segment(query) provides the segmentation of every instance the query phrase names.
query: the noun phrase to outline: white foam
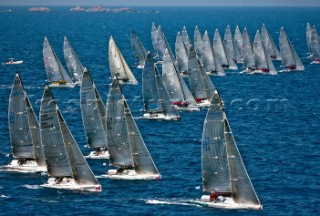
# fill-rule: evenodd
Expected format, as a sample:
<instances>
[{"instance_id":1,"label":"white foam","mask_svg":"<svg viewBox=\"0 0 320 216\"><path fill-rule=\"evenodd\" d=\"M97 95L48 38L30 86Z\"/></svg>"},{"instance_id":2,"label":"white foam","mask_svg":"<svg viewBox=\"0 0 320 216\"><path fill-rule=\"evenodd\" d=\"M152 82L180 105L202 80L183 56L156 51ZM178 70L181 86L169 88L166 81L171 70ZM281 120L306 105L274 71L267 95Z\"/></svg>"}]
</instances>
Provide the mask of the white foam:
<instances>
[{"instance_id":1,"label":"white foam","mask_svg":"<svg viewBox=\"0 0 320 216\"><path fill-rule=\"evenodd\" d=\"M21 186L29 189L41 189L41 186L39 185L30 185L26 184Z\"/></svg>"},{"instance_id":2,"label":"white foam","mask_svg":"<svg viewBox=\"0 0 320 216\"><path fill-rule=\"evenodd\" d=\"M160 205L185 205L190 206L195 205L197 204L192 203L192 200L175 200L177 199L167 200L169 199L163 200L152 199L148 200L145 200L145 203L149 204Z\"/></svg>"},{"instance_id":3,"label":"white foam","mask_svg":"<svg viewBox=\"0 0 320 216\"><path fill-rule=\"evenodd\" d=\"M6 198L7 199L11 197L1 194L0 198L1 197L2 198Z\"/></svg>"}]
</instances>

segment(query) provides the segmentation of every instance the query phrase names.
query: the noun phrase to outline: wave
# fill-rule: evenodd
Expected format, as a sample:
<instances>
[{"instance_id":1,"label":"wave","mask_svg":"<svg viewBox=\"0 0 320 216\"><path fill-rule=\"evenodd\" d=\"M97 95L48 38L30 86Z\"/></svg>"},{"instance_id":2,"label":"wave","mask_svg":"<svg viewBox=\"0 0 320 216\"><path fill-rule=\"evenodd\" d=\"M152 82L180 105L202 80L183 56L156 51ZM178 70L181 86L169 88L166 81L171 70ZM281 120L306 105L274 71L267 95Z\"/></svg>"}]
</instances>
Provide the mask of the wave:
<instances>
[{"instance_id":1,"label":"wave","mask_svg":"<svg viewBox=\"0 0 320 216\"><path fill-rule=\"evenodd\" d=\"M0 198L9 199L11 197L1 194Z\"/></svg>"},{"instance_id":2,"label":"wave","mask_svg":"<svg viewBox=\"0 0 320 216\"><path fill-rule=\"evenodd\" d=\"M147 199L149 200L145 200L144 199L145 203L149 204L160 205L181 205L190 206L194 206L197 204L193 203L193 200L177 199Z\"/></svg>"},{"instance_id":3,"label":"wave","mask_svg":"<svg viewBox=\"0 0 320 216\"><path fill-rule=\"evenodd\" d=\"M22 187L30 189L41 189L43 188L39 185L32 185L24 184L26 185L22 185Z\"/></svg>"}]
</instances>

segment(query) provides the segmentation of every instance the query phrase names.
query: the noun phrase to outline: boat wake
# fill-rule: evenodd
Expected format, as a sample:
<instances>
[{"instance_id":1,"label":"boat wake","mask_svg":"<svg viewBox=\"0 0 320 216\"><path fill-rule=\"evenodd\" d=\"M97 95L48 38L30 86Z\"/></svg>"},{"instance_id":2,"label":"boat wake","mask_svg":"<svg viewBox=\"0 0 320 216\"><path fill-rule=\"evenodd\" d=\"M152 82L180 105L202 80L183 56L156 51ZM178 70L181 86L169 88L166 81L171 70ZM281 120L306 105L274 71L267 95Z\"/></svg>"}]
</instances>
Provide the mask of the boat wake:
<instances>
[{"instance_id":1,"label":"boat wake","mask_svg":"<svg viewBox=\"0 0 320 216\"><path fill-rule=\"evenodd\" d=\"M26 185L22 185L22 187L30 189L41 189L43 188L39 185L32 185L24 184Z\"/></svg>"},{"instance_id":2,"label":"boat wake","mask_svg":"<svg viewBox=\"0 0 320 216\"><path fill-rule=\"evenodd\" d=\"M179 205L190 206L194 206L197 204L193 203L193 200L177 199L147 199L149 200L145 200L144 199L145 203L149 204L158 205Z\"/></svg>"}]
</instances>

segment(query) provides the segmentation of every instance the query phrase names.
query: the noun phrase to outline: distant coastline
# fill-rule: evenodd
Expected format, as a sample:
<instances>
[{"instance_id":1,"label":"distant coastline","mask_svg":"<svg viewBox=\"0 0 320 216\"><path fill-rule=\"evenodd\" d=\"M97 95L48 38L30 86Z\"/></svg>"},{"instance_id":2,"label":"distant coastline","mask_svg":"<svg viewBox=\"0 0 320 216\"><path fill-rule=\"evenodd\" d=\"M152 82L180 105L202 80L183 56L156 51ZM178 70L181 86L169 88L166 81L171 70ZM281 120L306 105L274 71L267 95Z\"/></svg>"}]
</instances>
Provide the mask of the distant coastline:
<instances>
[{"instance_id":1,"label":"distant coastline","mask_svg":"<svg viewBox=\"0 0 320 216\"><path fill-rule=\"evenodd\" d=\"M101 5L97 5L99 6L96 6L88 8L87 9L82 6L76 6L70 9L69 11L74 12L116 12L114 13L121 12L134 12L134 10L128 7L115 8L111 8L105 7Z\"/></svg>"},{"instance_id":2,"label":"distant coastline","mask_svg":"<svg viewBox=\"0 0 320 216\"><path fill-rule=\"evenodd\" d=\"M28 12L49 12L52 10L50 8L46 7L32 7L28 9Z\"/></svg>"}]
</instances>

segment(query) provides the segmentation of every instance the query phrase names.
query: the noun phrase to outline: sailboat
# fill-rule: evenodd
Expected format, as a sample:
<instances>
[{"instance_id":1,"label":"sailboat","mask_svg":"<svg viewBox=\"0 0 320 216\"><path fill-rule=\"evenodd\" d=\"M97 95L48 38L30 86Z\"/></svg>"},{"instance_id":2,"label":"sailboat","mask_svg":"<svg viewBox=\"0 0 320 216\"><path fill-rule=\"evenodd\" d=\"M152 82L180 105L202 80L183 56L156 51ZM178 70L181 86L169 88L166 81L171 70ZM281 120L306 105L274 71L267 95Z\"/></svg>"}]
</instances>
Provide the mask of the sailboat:
<instances>
[{"instance_id":1,"label":"sailboat","mask_svg":"<svg viewBox=\"0 0 320 216\"><path fill-rule=\"evenodd\" d=\"M258 74L256 73L263 74L275 75L278 73L277 72L272 62L271 58L264 45L260 35L259 30L257 30L254 41L253 48L255 63L255 70L250 73L252 73Z\"/></svg>"},{"instance_id":2,"label":"sailboat","mask_svg":"<svg viewBox=\"0 0 320 216\"><path fill-rule=\"evenodd\" d=\"M223 103L216 89L204 122L202 138L202 149L201 153L202 165L202 174L203 190L205 193L200 200L194 203L201 205L201 206L226 209L243 209L262 210L263 206L261 205L245 167L241 156L233 136L228 120L224 111Z\"/></svg>"},{"instance_id":3,"label":"sailboat","mask_svg":"<svg viewBox=\"0 0 320 216\"><path fill-rule=\"evenodd\" d=\"M186 111L200 111L200 110L191 93L180 74L180 73L172 59L167 49L166 48L165 53L163 58L162 69L162 77L163 83L166 89L169 94L170 98L174 105L177 110Z\"/></svg>"},{"instance_id":4,"label":"sailboat","mask_svg":"<svg viewBox=\"0 0 320 216\"><path fill-rule=\"evenodd\" d=\"M247 72L250 73L256 70L254 55L253 48L251 40L249 36L246 28L244 28L242 37L243 41L242 40L243 60L243 66L244 70L241 73Z\"/></svg>"},{"instance_id":5,"label":"sailboat","mask_svg":"<svg viewBox=\"0 0 320 216\"><path fill-rule=\"evenodd\" d=\"M230 56L233 60L236 63L241 62L241 57L239 51L235 47L234 41L231 30L229 25L228 24L224 34L224 45L227 51L230 55Z\"/></svg>"},{"instance_id":6,"label":"sailboat","mask_svg":"<svg viewBox=\"0 0 320 216\"><path fill-rule=\"evenodd\" d=\"M109 65L111 76L112 77L117 77L119 80L120 84L130 84L137 85L138 83L132 72L129 67L121 53L114 40L112 36L111 35L109 42L109 49L108 53L109 61Z\"/></svg>"},{"instance_id":7,"label":"sailboat","mask_svg":"<svg viewBox=\"0 0 320 216\"><path fill-rule=\"evenodd\" d=\"M191 47L189 52L188 61L188 70L189 76L190 90L195 99L195 100L199 107L206 107L210 106L211 99L213 95L215 88L212 82L204 70L201 63L196 54L193 48L194 47Z\"/></svg>"},{"instance_id":8,"label":"sailboat","mask_svg":"<svg viewBox=\"0 0 320 216\"><path fill-rule=\"evenodd\" d=\"M133 50L136 61L137 67L139 68L143 68L145 59L147 55L147 52L141 42L139 38L136 34L134 30L132 30L130 39L132 50Z\"/></svg>"},{"instance_id":9,"label":"sailboat","mask_svg":"<svg viewBox=\"0 0 320 216\"><path fill-rule=\"evenodd\" d=\"M308 57L312 57L311 50L311 43L312 29L309 22L308 24L307 22L306 33L306 38L308 49L310 56Z\"/></svg>"},{"instance_id":10,"label":"sailboat","mask_svg":"<svg viewBox=\"0 0 320 216\"><path fill-rule=\"evenodd\" d=\"M223 43L219 32L218 29L216 29L214 35L213 44L213 48L214 52L218 57L220 61L223 68L225 68L233 70L237 70L238 68L236 64L226 49Z\"/></svg>"},{"instance_id":11,"label":"sailboat","mask_svg":"<svg viewBox=\"0 0 320 216\"><path fill-rule=\"evenodd\" d=\"M214 51L211 45L207 30L206 30L203 36L202 41L203 47L201 53L201 60L203 67L203 69L208 73L206 74L213 75L224 76L225 74L224 70L222 66L219 58Z\"/></svg>"},{"instance_id":12,"label":"sailboat","mask_svg":"<svg viewBox=\"0 0 320 216\"><path fill-rule=\"evenodd\" d=\"M143 117L149 119L179 120L180 118L179 114L170 100L170 97L161 79L157 68L153 61L151 54L149 52L146 59L143 71L142 80L142 85L144 108L144 112Z\"/></svg>"},{"instance_id":13,"label":"sailboat","mask_svg":"<svg viewBox=\"0 0 320 216\"><path fill-rule=\"evenodd\" d=\"M82 74L84 69L84 68L81 63L72 47L71 46L65 35L64 40L64 44L63 49L65 61L66 61L69 72L72 76L75 81L75 85L81 85Z\"/></svg>"},{"instance_id":14,"label":"sailboat","mask_svg":"<svg viewBox=\"0 0 320 216\"><path fill-rule=\"evenodd\" d=\"M274 42L265 25L266 24L262 24L261 33L261 35L262 41L268 54L269 54L272 60L281 60L281 56L279 51L276 46Z\"/></svg>"},{"instance_id":15,"label":"sailboat","mask_svg":"<svg viewBox=\"0 0 320 216\"><path fill-rule=\"evenodd\" d=\"M52 87L62 87L73 88L75 85L72 80L62 65L55 52L49 43L49 42L46 36L44 39L43 46L43 57L47 78L49 82L51 82L49 86Z\"/></svg>"},{"instance_id":16,"label":"sailboat","mask_svg":"<svg viewBox=\"0 0 320 216\"><path fill-rule=\"evenodd\" d=\"M304 67L302 63L292 45L287 36L283 27L281 27L279 40L281 57L282 57L282 67L283 65L284 69L278 72L288 72L297 70L300 71L304 70Z\"/></svg>"},{"instance_id":17,"label":"sailboat","mask_svg":"<svg viewBox=\"0 0 320 216\"><path fill-rule=\"evenodd\" d=\"M240 55L240 61L237 61L237 63L241 63L243 59L243 52L242 48L243 44L243 40L241 32L238 25L237 25L235 30L234 37L234 45L235 45L234 47L238 52Z\"/></svg>"},{"instance_id":18,"label":"sailboat","mask_svg":"<svg viewBox=\"0 0 320 216\"><path fill-rule=\"evenodd\" d=\"M46 86L42 97L40 109L40 126L41 138L48 169L48 175L49 177L47 183L41 185L42 187L60 189L88 192L101 192L101 186L83 156L60 111L54 99L48 86Z\"/></svg>"},{"instance_id":19,"label":"sailboat","mask_svg":"<svg viewBox=\"0 0 320 216\"><path fill-rule=\"evenodd\" d=\"M194 49L199 59L202 59L202 53L203 43L201 33L198 27L199 26L196 26L194 32Z\"/></svg>"},{"instance_id":20,"label":"sailboat","mask_svg":"<svg viewBox=\"0 0 320 216\"><path fill-rule=\"evenodd\" d=\"M27 94L21 81L20 77L18 73L16 73L9 100L8 119L10 139L13 155L13 159L11 163L7 165L1 166L2 170L28 173L43 172L47 171L45 159L43 149L41 143L39 125L34 111L32 107Z\"/></svg>"},{"instance_id":21,"label":"sailboat","mask_svg":"<svg viewBox=\"0 0 320 216\"><path fill-rule=\"evenodd\" d=\"M320 43L318 34L315 26L313 26L311 35L311 39L310 48L311 54L313 61L312 60L311 64L320 64Z\"/></svg>"},{"instance_id":22,"label":"sailboat","mask_svg":"<svg viewBox=\"0 0 320 216\"><path fill-rule=\"evenodd\" d=\"M125 98L121 92L118 80L114 79L111 85L108 96L107 107L106 129L110 156L109 162L111 166L118 167L118 169L109 169L107 174L100 176L103 177L107 177L111 179L140 180L154 180L162 178L152 159L150 154L142 138L138 128L133 118Z\"/></svg>"},{"instance_id":23,"label":"sailboat","mask_svg":"<svg viewBox=\"0 0 320 216\"><path fill-rule=\"evenodd\" d=\"M86 158L97 159L109 159L109 154L108 150L107 139L105 131L105 125L104 123L106 114L106 110L104 105L93 81L87 68L85 68L83 73L82 82L80 89L80 105L82 117L83 122L86 134L87 143L89 148L93 150Z\"/></svg>"},{"instance_id":24,"label":"sailboat","mask_svg":"<svg viewBox=\"0 0 320 216\"><path fill-rule=\"evenodd\" d=\"M188 52L186 46L182 40L180 33L179 31L177 34L175 45L175 49L177 66L179 70L182 74L187 75L188 67ZM166 50L168 53L168 49L166 49Z\"/></svg>"}]
</instances>

